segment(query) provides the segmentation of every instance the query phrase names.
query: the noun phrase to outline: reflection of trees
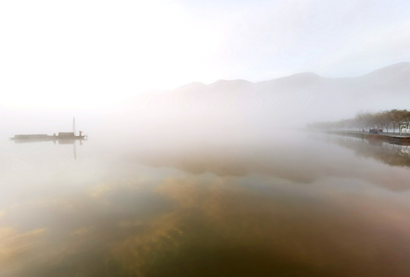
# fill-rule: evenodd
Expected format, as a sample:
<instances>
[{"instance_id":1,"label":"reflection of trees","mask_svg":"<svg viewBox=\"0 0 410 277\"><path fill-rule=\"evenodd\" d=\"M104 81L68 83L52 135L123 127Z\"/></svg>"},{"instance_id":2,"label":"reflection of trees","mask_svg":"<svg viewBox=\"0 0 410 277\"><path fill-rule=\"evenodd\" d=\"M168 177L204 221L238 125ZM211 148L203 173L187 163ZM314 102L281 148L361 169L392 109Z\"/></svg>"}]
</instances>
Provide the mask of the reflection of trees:
<instances>
[{"instance_id":1,"label":"reflection of trees","mask_svg":"<svg viewBox=\"0 0 410 277\"><path fill-rule=\"evenodd\" d=\"M233 184L230 178L209 177L166 179L157 185L130 182L98 186L89 194L66 199L56 199L25 205L25 213L32 212L36 217L35 227L43 226L46 231L25 239L26 245L18 243L18 255L15 249L10 249L9 261L20 261L16 266L19 270L13 276L180 276L365 276L408 276L407 262L400 259L390 259L391 255L406 255L408 239L406 235L408 223L407 211L397 206L392 207L385 201L366 199L334 192L330 195L320 189L308 194L308 190L295 193L294 188L281 185L254 191ZM384 213L374 213L374 206L378 207Z\"/></svg>"},{"instance_id":2,"label":"reflection of trees","mask_svg":"<svg viewBox=\"0 0 410 277\"><path fill-rule=\"evenodd\" d=\"M410 167L410 146L402 145L391 144L375 139L374 140L368 139L362 139L354 137L346 136L340 136L336 137L332 137L332 141L344 147L355 150L356 154L363 157L370 158L377 160L389 165L394 166L399 166Z\"/></svg>"}]
</instances>

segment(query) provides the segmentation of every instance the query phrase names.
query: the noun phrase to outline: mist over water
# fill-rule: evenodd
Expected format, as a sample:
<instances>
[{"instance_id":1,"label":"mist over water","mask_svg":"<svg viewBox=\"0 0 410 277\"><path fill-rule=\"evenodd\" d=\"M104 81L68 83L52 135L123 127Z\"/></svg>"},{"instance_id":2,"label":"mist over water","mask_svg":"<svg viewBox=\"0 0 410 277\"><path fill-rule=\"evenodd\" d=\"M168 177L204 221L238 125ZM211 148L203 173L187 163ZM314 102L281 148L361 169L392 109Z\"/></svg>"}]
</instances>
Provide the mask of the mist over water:
<instances>
[{"instance_id":1,"label":"mist over water","mask_svg":"<svg viewBox=\"0 0 410 277\"><path fill-rule=\"evenodd\" d=\"M0 107L4 119L0 123L0 211L0 276L35 276L325 276L408 276L410 213L409 196L410 146L309 131L303 127L313 119L322 121L354 114L361 107L379 107L388 93L396 96L384 102L384 106L399 107L406 96L410 64L402 63L360 78L329 79L308 73L265 82L253 83L241 80L221 81L211 84L193 83L168 91L152 91L124 102L93 108L22 108ZM19 134L52 134L73 131L73 116L76 120L76 135L80 131L89 136L87 140L58 140L28 142L7 139ZM380 72L393 72L387 80L380 77ZM370 101L362 102L373 88L375 92Z\"/></svg>"},{"instance_id":2,"label":"mist over water","mask_svg":"<svg viewBox=\"0 0 410 277\"><path fill-rule=\"evenodd\" d=\"M389 130L408 129L410 124L410 26L410 0L278 1L199 1L195 0L87 1L20 0L0 2L0 277L311 277L410 277L410 137L389 136Z\"/></svg>"},{"instance_id":3,"label":"mist over water","mask_svg":"<svg viewBox=\"0 0 410 277\"><path fill-rule=\"evenodd\" d=\"M137 129L125 118L123 127L107 123L106 127L89 133L83 127L92 119L76 120L90 139L74 145L49 142L25 143L3 140L0 144L0 238L0 275L5 276L275 276L407 276L410 272L406 260L410 257L408 232L410 226L408 196L409 156L407 146L375 145L365 140L278 128L255 128L207 129L205 125L190 129L184 124L162 128L158 125Z\"/></svg>"}]
</instances>

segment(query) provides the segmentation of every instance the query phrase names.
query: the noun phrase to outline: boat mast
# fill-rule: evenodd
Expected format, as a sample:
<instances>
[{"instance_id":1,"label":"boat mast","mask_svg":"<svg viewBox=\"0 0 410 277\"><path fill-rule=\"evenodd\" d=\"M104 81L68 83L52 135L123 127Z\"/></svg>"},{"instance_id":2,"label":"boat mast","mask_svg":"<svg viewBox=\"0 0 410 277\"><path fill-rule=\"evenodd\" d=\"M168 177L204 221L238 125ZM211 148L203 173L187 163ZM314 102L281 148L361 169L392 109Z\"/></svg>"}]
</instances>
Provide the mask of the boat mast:
<instances>
[{"instance_id":1,"label":"boat mast","mask_svg":"<svg viewBox=\"0 0 410 277\"><path fill-rule=\"evenodd\" d=\"M75 126L75 117L73 117L73 129L74 137L76 133Z\"/></svg>"}]
</instances>

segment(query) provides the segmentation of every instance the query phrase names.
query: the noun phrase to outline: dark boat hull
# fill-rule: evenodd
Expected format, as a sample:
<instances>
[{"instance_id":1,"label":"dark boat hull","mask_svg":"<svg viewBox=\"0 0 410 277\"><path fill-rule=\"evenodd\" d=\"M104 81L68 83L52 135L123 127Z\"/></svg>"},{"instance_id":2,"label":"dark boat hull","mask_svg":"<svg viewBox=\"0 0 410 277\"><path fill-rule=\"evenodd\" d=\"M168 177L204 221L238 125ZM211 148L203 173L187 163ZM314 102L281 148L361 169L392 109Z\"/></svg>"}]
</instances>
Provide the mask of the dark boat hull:
<instances>
[{"instance_id":1,"label":"dark boat hull","mask_svg":"<svg viewBox=\"0 0 410 277\"><path fill-rule=\"evenodd\" d=\"M65 137L58 136L38 135L17 135L14 137L10 139L13 140L17 142L28 142L47 141L64 141L81 140L85 140L87 136L63 136Z\"/></svg>"}]
</instances>

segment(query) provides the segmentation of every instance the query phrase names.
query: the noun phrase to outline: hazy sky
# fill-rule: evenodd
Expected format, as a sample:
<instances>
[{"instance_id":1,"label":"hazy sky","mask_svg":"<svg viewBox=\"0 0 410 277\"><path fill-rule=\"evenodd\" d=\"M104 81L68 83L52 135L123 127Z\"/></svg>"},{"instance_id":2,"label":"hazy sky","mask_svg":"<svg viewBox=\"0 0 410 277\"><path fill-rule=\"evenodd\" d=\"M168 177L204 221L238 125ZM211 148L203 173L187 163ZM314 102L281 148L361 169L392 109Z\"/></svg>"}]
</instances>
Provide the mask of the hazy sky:
<instances>
[{"instance_id":1,"label":"hazy sky","mask_svg":"<svg viewBox=\"0 0 410 277\"><path fill-rule=\"evenodd\" d=\"M252 81L264 80L306 71L312 71L326 77L358 76L387 65L410 60L410 1L406 0L302 0L254 1L178 0L121 1L48 1L39 0L35 1L0 1L0 90L2 94L0 106L17 107L69 107L73 106L92 107L126 99L140 92L153 88L170 89L194 81L209 83L221 79L246 79Z\"/></svg>"}]
</instances>

